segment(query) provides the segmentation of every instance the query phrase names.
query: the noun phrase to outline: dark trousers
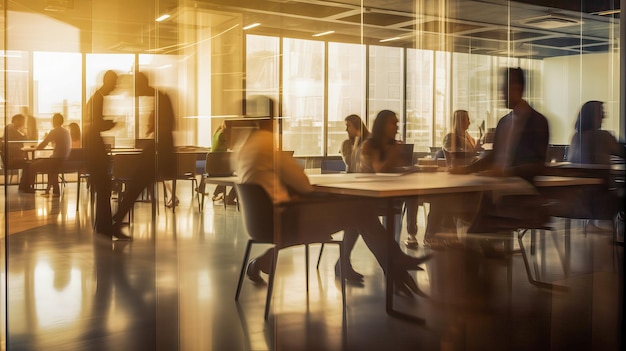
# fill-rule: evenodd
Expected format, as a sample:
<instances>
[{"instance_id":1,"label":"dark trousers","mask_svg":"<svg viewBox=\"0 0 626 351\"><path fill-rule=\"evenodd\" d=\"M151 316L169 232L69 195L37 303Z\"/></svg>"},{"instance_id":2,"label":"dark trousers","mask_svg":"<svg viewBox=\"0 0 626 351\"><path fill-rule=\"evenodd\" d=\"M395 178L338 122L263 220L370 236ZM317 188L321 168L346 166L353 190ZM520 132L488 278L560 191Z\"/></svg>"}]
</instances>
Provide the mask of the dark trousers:
<instances>
[{"instance_id":1,"label":"dark trousers","mask_svg":"<svg viewBox=\"0 0 626 351\"><path fill-rule=\"evenodd\" d=\"M101 148L95 145L89 150L88 155L87 168L90 175L90 183L96 195L95 224L95 229L97 233L107 234L111 234L112 225L110 200L111 192L110 162L103 144Z\"/></svg>"},{"instance_id":2,"label":"dark trousers","mask_svg":"<svg viewBox=\"0 0 626 351\"><path fill-rule=\"evenodd\" d=\"M63 159L57 158L41 158L35 160L31 163L24 166L20 184L20 189L31 189L34 185L37 173L44 173L48 175L48 185L52 188L54 193L57 194L60 192L58 180L58 175L63 163Z\"/></svg>"}]
</instances>

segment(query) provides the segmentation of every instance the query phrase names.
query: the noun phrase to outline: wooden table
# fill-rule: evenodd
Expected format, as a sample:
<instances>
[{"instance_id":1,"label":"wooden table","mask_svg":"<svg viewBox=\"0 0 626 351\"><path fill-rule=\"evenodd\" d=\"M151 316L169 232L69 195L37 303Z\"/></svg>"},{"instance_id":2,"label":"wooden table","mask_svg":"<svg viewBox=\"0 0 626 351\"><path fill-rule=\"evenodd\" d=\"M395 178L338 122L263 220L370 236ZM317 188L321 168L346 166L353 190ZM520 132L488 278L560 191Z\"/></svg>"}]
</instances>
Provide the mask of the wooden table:
<instances>
[{"instance_id":1,"label":"wooden table","mask_svg":"<svg viewBox=\"0 0 626 351\"><path fill-rule=\"evenodd\" d=\"M526 194L535 193L536 189L529 183L519 177L488 177L475 174L463 175L453 175L446 172L427 172L401 175L395 174L348 174L314 175L308 177L318 192L383 199L387 199L387 218L392 218L394 199L413 196L476 192L485 191L500 191L512 194ZM602 179L549 176L542 176L535 179L535 186L540 187L572 186L602 183ZM386 312L392 316L419 323L425 322L420 318L395 310L393 306L393 282L391 274L386 275ZM393 240L394 234L394 220L387 220L388 240ZM389 266L387 272L391 271Z\"/></svg>"}]
</instances>

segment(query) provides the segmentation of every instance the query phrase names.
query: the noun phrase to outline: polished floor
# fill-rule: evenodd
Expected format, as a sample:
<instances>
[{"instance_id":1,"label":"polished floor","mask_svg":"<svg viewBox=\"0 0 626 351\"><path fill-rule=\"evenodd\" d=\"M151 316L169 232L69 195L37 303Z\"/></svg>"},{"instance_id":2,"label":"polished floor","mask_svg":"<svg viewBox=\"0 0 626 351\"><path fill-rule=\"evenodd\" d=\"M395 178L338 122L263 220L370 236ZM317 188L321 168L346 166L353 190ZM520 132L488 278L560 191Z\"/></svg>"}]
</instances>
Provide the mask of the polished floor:
<instances>
[{"instance_id":1,"label":"polished floor","mask_svg":"<svg viewBox=\"0 0 626 351\"><path fill-rule=\"evenodd\" d=\"M366 276L364 286L348 286L345 317L342 310L340 286L333 276L337 248L325 248L319 271L311 264L310 291L305 292L304 249L297 248L281 251L271 315L267 322L262 319L266 286L256 286L246 279L239 304L233 299L247 239L236 207L207 203L203 214L191 201L189 186L179 185L181 203L175 214L161 206L154 222L149 204L137 203L132 228L134 241L114 243L92 233L86 196L75 212L75 184L69 185L60 199L18 194L15 185L7 188L6 270L2 272L6 281L7 330L2 347L11 350L558 350L619 350L623 321L623 247L613 246L611 232L590 226L585 232L580 221L573 221L568 251L563 220L554 220L555 232L536 235L534 256L529 254L532 273L544 280L567 287L567 291L552 291L536 287L528 283L522 255L516 254L507 259L486 257L476 249L452 249L434 252L434 257L415 277L427 297L395 296L395 308L425 319L425 324L414 324L385 315L383 274L362 241L358 242L352 258L354 267ZM502 249L509 246L510 240L495 243ZM420 211L420 235L423 231L424 217ZM527 235L523 241L528 251L531 238ZM421 255L426 251L421 247L411 253ZM317 257L318 247L312 247L313 257Z\"/></svg>"}]
</instances>

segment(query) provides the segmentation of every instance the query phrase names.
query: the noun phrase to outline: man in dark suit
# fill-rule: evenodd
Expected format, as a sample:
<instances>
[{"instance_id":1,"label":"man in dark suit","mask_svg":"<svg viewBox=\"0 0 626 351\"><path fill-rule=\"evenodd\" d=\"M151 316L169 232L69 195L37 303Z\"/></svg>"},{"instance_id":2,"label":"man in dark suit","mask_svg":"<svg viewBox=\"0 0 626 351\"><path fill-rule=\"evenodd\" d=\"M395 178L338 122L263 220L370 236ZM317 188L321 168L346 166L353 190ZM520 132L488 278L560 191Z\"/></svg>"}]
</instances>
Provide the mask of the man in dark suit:
<instances>
[{"instance_id":1,"label":"man in dark suit","mask_svg":"<svg viewBox=\"0 0 626 351\"><path fill-rule=\"evenodd\" d=\"M499 121L495 132L493 150L484 157L468 165L454 166L448 171L453 174L465 174L477 172L489 176L504 177L517 176L532 182L533 178L543 172L549 137L549 129L547 119L531 107L523 98L525 83L524 71L520 68L507 68L503 73L503 83L502 88L505 106L513 110ZM547 212L537 213L543 200L534 196L513 196L498 198L498 201L492 201L490 192L485 194L466 194L461 201L458 195L444 196L432 199L425 236L432 239L440 230L441 222L446 213L468 220L474 220L468 231L473 232L497 230L502 223L488 220L486 218L500 217L510 226L522 222L535 225L543 224L547 219ZM432 247L440 246L440 240L431 239L426 244ZM485 208L478 208L480 202ZM468 202L477 206L467 206ZM486 197L480 201L481 196Z\"/></svg>"},{"instance_id":2,"label":"man in dark suit","mask_svg":"<svg viewBox=\"0 0 626 351\"><path fill-rule=\"evenodd\" d=\"M531 181L534 176L539 174L543 171L546 153L548 148L549 130L547 119L541 114L532 108L523 98L525 83L524 73L521 68L508 68L505 72L502 89L506 107L513 110L499 121L495 133L493 151L483 158L467 166L454 167L449 172L459 174L483 171L488 175L499 176L518 176Z\"/></svg>"}]
</instances>

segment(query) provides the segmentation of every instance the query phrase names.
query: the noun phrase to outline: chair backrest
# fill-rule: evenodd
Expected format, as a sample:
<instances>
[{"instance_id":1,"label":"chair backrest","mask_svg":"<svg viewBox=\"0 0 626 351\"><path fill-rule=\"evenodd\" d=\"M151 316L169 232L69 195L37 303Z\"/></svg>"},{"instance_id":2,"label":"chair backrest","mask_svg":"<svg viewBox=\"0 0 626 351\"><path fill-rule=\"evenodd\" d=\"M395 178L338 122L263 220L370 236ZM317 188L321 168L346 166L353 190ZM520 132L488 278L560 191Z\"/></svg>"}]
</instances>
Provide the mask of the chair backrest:
<instances>
[{"instance_id":1,"label":"chair backrest","mask_svg":"<svg viewBox=\"0 0 626 351\"><path fill-rule=\"evenodd\" d=\"M85 168L86 157L85 150L81 148L72 148L67 159L63 161L62 172L76 172L83 171Z\"/></svg>"},{"instance_id":2,"label":"chair backrest","mask_svg":"<svg viewBox=\"0 0 626 351\"><path fill-rule=\"evenodd\" d=\"M232 152L211 152L206 155L205 169L205 173L209 176L215 177L232 176L234 172L233 166L231 160Z\"/></svg>"},{"instance_id":3,"label":"chair backrest","mask_svg":"<svg viewBox=\"0 0 626 351\"><path fill-rule=\"evenodd\" d=\"M274 205L266 191L259 184L235 184L238 197L239 206L243 217L245 229L250 237L260 242L270 243L274 243Z\"/></svg>"},{"instance_id":4,"label":"chair backrest","mask_svg":"<svg viewBox=\"0 0 626 351\"><path fill-rule=\"evenodd\" d=\"M112 169L112 174L115 179L129 179L133 176L142 155L143 154L113 154Z\"/></svg>"},{"instance_id":5,"label":"chair backrest","mask_svg":"<svg viewBox=\"0 0 626 351\"><path fill-rule=\"evenodd\" d=\"M196 153L177 153L177 170L176 174L178 178L185 177L195 177L196 173Z\"/></svg>"},{"instance_id":6,"label":"chair backrest","mask_svg":"<svg viewBox=\"0 0 626 351\"><path fill-rule=\"evenodd\" d=\"M321 162L321 173L323 174L334 173L338 173L345 172L346 170L346 166L343 160L331 159L323 159Z\"/></svg>"}]
</instances>

